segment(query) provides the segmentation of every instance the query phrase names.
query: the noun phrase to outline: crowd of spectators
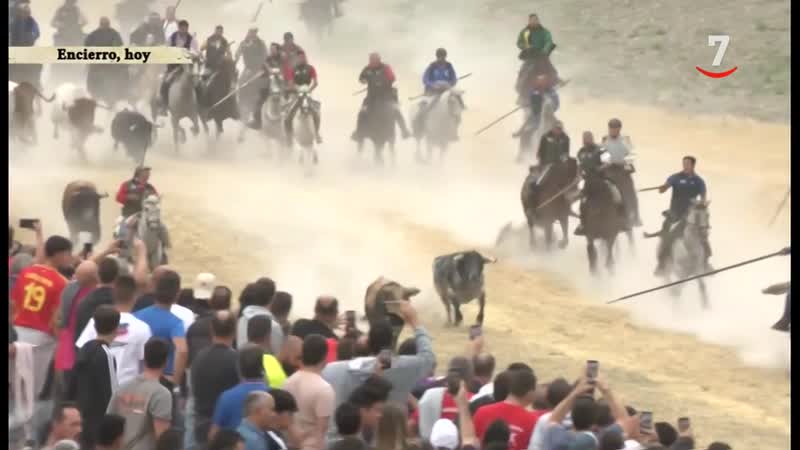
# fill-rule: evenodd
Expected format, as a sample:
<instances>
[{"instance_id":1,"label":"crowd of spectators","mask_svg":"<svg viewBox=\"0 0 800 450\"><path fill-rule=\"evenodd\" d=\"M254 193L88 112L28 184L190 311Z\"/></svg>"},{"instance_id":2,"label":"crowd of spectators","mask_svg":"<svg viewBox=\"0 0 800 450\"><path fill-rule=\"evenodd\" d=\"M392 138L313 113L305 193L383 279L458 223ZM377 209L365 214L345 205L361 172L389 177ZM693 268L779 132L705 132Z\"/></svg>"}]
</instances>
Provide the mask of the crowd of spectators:
<instances>
[{"instance_id":1,"label":"crowd of spectators","mask_svg":"<svg viewBox=\"0 0 800 450\"><path fill-rule=\"evenodd\" d=\"M210 273L199 274L189 288L176 270L163 265L148 273L144 245L134 242L135 263L127 273L116 260L117 242L101 250L75 249L68 239L56 235L45 239L39 221L31 227L34 245L26 246L14 240L14 229L9 226L9 338L10 380L9 449L86 450L584 450L661 449L694 450L693 430L688 420L653 422L652 413L627 405L605 377L588 370L540 383L534 368L522 360L497 369L494 356L484 351L484 336L465 337L465 353L451 358L437 377L437 355L430 335L410 301L398 306L410 336L392 349L393 333L390 323L376 322L364 332L333 296L318 297L312 318L294 318L292 294L279 290L274 280L264 277L250 283L237 295ZM728 450L730 446L716 441L707 450Z\"/></svg>"}]
</instances>

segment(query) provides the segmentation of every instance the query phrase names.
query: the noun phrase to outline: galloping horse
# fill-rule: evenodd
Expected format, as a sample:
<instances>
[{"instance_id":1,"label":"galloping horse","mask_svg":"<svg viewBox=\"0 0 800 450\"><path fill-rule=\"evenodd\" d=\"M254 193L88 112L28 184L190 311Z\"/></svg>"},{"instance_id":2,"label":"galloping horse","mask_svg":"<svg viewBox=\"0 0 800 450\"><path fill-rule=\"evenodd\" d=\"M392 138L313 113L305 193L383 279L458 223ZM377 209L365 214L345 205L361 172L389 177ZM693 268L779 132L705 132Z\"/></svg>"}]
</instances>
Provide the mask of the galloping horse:
<instances>
[{"instance_id":1,"label":"galloping horse","mask_svg":"<svg viewBox=\"0 0 800 450\"><path fill-rule=\"evenodd\" d=\"M184 118L189 118L192 123L191 132L195 137L199 132L199 107L196 89L196 76L194 64L185 64L178 68L179 73L174 74L173 81L169 87L168 96L168 107L173 133L173 139L176 153L181 143L185 143L186 139L185 131L180 125L180 120Z\"/></svg>"},{"instance_id":2,"label":"galloping horse","mask_svg":"<svg viewBox=\"0 0 800 450\"><path fill-rule=\"evenodd\" d=\"M464 109L462 98L464 91L452 88L433 97L429 102L423 123L414 125L414 134L417 144L416 155L418 160L431 161L434 148L440 148L440 161L441 161L450 144L458 133L462 114ZM426 140L426 156L423 160L420 149L422 138Z\"/></svg>"},{"instance_id":3,"label":"galloping horse","mask_svg":"<svg viewBox=\"0 0 800 450\"><path fill-rule=\"evenodd\" d=\"M611 272L614 266L614 246L617 236L624 228L625 217L621 213L621 200L619 192L615 192L616 187L611 185L611 182L599 175L589 174L584 178L583 199L580 207L584 232L587 242L587 251L590 272L595 275L597 271L597 251L594 244L594 240L603 240L606 250L606 268Z\"/></svg>"},{"instance_id":4,"label":"galloping horse","mask_svg":"<svg viewBox=\"0 0 800 450\"><path fill-rule=\"evenodd\" d=\"M315 144L315 128L312 108L315 108L314 102L311 98L308 86L301 85L297 87L297 92L295 102L297 102L298 108L293 118L292 128L294 136L294 140L299 144L300 148L299 162L303 165L311 164L316 165L318 162L318 156Z\"/></svg>"},{"instance_id":5,"label":"galloping horse","mask_svg":"<svg viewBox=\"0 0 800 450\"><path fill-rule=\"evenodd\" d=\"M376 98L370 100L371 104L365 117L364 116L363 135L358 141L358 149L359 155L362 151L365 139L371 140L374 148L374 159L376 164L382 165L384 160L383 155L384 148L388 145L391 154L392 164L395 160L395 142L396 138L394 102L391 98Z\"/></svg>"},{"instance_id":6,"label":"galloping horse","mask_svg":"<svg viewBox=\"0 0 800 450\"><path fill-rule=\"evenodd\" d=\"M273 142L277 142L279 146L285 149L287 146L284 122L287 111L287 102L284 92L283 86L284 82L279 68L271 68L268 74L268 90L267 97L259 113L261 116L262 131L269 146Z\"/></svg>"},{"instance_id":7,"label":"galloping horse","mask_svg":"<svg viewBox=\"0 0 800 450\"><path fill-rule=\"evenodd\" d=\"M577 161L571 157L543 167L531 166L521 191L521 199L524 212L528 223L530 248L536 248L535 225L544 229L547 249L551 248L553 241L553 224L556 220L561 224L562 239L559 243L559 248L564 248L568 245L569 239L568 228L570 211L570 202L567 198L567 193L576 186L578 178L578 170Z\"/></svg>"},{"instance_id":8,"label":"galloping horse","mask_svg":"<svg viewBox=\"0 0 800 450\"><path fill-rule=\"evenodd\" d=\"M665 236L661 236L659 247L666 245L664 256L666 267L664 278L669 282L673 274L678 279L683 279L704 273L706 269L707 254L703 243L707 240L710 227L710 214L708 209L709 201L693 200L685 219L674 224ZM703 278L697 278L701 299L701 304L704 309L709 308L707 289ZM683 284L674 287L671 292L675 296L680 296Z\"/></svg>"},{"instance_id":9,"label":"galloping horse","mask_svg":"<svg viewBox=\"0 0 800 450\"><path fill-rule=\"evenodd\" d=\"M235 67L233 60L225 58L218 69L212 72L206 81L201 84L201 95L199 100L201 121L205 132L208 133L207 121L213 120L215 124L215 138L219 139L224 130L223 121L228 118L239 120L239 114L236 96L232 95L224 99L230 92L236 80Z\"/></svg>"},{"instance_id":10,"label":"galloping horse","mask_svg":"<svg viewBox=\"0 0 800 450\"><path fill-rule=\"evenodd\" d=\"M237 81L237 102L239 109L239 114L244 122L251 119L253 115L261 111L256 111L257 103L261 90L266 88L266 80L258 69L245 68ZM238 138L240 142L244 140L245 134L248 128L247 126L242 126Z\"/></svg>"},{"instance_id":11,"label":"galloping horse","mask_svg":"<svg viewBox=\"0 0 800 450\"><path fill-rule=\"evenodd\" d=\"M150 195L144 198L142 211L125 219L120 216L114 235L115 239L121 240L127 244L120 254L121 258L132 264L133 260L131 249L134 238L141 239L146 246L148 266L151 271L159 265L167 264L168 260L166 251L172 247L167 227L161 220L160 198L155 195Z\"/></svg>"}]
</instances>

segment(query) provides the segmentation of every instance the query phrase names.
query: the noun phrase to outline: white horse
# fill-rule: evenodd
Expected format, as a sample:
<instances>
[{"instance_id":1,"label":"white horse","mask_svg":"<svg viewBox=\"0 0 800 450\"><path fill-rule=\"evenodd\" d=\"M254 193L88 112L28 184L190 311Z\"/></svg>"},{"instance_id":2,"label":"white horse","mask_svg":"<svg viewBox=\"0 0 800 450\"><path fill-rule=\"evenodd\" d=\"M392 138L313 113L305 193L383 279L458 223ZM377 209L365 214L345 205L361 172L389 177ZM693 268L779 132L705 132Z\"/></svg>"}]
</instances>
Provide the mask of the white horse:
<instances>
[{"instance_id":1,"label":"white horse","mask_svg":"<svg viewBox=\"0 0 800 450\"><path fill-rule=\"evenodd\" d=\"M114 237L124 243L120 251L120 258L133 265L133 257L132 246L134 237L143 241L147 251L148 268L152 271L155 267L168 263L166 251L172 247L167 227L161 220L160 198L155 195L150 195L144 199L142 211L127 218L121 217L117 219L117 226Z\"/></svg>"},{"instance_id":2,"label":"white horse","mask_svg":"<svg viewBox=\"0 0 800 450\"><path fill-rule=\"evenodd\" d=\"M706 272L706 263L707 257L703 241L707 240L710 227L710 214L708 210L709 201L693 200L688 212L682 234L672 242L671 252L670 271L677 279L683 279L701 274ZM704 309L709 308L707 289L703 278L697 278L698 286L701 297L701 304ZM679 297L683 285L679 285L672 289L672 294Z\"/></svg>"},{"instance_id":3,"label":"white horse","mask_svg":"<svg viewBox=\"0 0 800 450\"><path fill-rule=\"evenodd\" d=\"M307 172L311 170L311 167L318 163L318 156L315 143L316 137L315 127L313 119L313 110L319 107L311 97L309 87L304 85L298 86L295 101L297 105L297 110L293 118L292 127L295 142L300 146L299 162L305 168Z\"/></svg>"},{"instance_id":4,"label":"white horse","mask_svg":"<svg viewBox=\"0 0 800 450\"><path fill-rule=\"evenodd\" d=\"M417 142L416 155L418 161L431 162L434 147L440 149L440 161L441 162L451 142L455 142L461 121L461 116L465 108L461 99L465 91L451 88L417 105L417 111L411 115L416 117L425 109L423 121L415 126L414 134ZM421 157L421 142L424 137L426 145L426 158Z\"/></svg>"},{"instance_id":5,"label":"white horse","mask_svg":"<svg viewBox=\"0 0 800 450\"><path fill-rule=\"evenodd\" d=\"M261 116L261 130L270 148L273 143L277 143L278 147L284 151L286 147L286 138L284 122L287 111L287 104L282 86L284 82L279 68L271 68L268 75L269 85L268 95L259 112Z\"/></svg>"}]
</instances>

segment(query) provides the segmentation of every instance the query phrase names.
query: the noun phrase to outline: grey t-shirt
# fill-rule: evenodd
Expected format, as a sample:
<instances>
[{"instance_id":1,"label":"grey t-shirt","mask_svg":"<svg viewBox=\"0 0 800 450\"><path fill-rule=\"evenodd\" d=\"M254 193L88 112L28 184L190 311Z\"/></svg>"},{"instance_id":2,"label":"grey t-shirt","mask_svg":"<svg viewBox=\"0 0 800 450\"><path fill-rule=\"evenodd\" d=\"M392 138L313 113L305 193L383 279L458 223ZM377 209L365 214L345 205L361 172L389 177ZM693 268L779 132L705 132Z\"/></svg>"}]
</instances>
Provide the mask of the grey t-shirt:
<instances>
[{"instance_id":1,"label":"grey t-shirt","mask_svg":"<svg viewBox=\"0 0 800 450\"><path fill-rule=\"evenodd\" d=\"M163 386L156 380L152 380L140 375L122 386L116 391L109 402L108 413L117 414L125 418L125 427L122 450L152 450L156 444L156 440L153 419L172 421L172 396L168 389Z\"/></svg>"}]
</instances>

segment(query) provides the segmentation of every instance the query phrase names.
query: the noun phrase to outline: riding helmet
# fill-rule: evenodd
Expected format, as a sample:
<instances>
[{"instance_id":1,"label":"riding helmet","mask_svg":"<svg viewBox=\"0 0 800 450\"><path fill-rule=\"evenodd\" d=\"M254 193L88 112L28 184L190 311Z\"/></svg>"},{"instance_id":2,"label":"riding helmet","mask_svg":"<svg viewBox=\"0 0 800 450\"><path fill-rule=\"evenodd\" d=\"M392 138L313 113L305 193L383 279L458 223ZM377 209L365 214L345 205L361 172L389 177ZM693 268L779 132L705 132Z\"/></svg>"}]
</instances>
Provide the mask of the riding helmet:
<instances>
[{"instance_id":1,"label":"riding helmet","mask_svg":"<svg viewBox=\"0 0 800 450\"><path fill-rule=\"evenodd\" d=\"M447 51L443 48L438 48L435 54L437 58L446 58L447 56Z\"/></svg>"}]
</instances>

